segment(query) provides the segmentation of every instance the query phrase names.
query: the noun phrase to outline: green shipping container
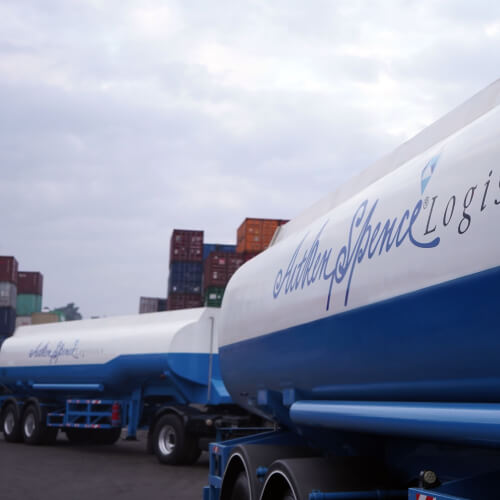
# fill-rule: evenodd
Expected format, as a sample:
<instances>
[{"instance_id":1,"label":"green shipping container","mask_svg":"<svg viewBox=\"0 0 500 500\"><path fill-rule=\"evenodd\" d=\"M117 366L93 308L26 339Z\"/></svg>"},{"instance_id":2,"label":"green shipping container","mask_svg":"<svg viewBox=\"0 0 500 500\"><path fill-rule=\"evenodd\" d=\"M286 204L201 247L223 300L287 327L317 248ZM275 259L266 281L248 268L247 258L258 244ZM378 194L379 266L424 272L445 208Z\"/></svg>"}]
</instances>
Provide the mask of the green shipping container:
<instances>
[{"instance_id":1,"label":"green shipping container","mask_svg":"<svg viewBox=\"0 0 500 500\"><path fill-rule=\"evenodd\" d=\"M221 307L223 297L225 288L213 287L208 287L205 291L204 305L210 307Z\"/></svg>"},{"instance_id":2,"label":"green shipping container","mask_svg":"<svg viewBox=\"0 0 500 500\"><path fill-rule=\"evenodd\" d=\"M17 299L16 312L17 316L30 316L32 313L41 312L42 304L42 295L26 294L18 294Z\"/></svg>"}]
</instances>

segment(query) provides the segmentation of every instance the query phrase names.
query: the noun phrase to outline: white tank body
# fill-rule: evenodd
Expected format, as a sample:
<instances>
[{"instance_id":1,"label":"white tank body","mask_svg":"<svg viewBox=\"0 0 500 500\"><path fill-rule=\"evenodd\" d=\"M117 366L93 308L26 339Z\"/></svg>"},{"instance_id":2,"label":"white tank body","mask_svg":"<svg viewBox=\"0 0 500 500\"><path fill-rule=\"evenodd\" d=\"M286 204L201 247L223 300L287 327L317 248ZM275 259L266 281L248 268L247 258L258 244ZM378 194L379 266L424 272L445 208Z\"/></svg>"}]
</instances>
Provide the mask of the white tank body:
<instances>
[{"instance_id":1,"label":"white tank body","mask_svg":"<svg viewBox=\"0 0 500 500\"><path fill-rule=\"evenodd\" d=\"M433 401L498 401L500 397L500 330L500 106L500 80L416 137L354 181L283 227L267 250L243 266L231 279L223 299L219 344L221 368L225 384L235 401L251 409L275 394L285 407L296 399L351 399Z\"/></svg>"},{"instance_id":2,"label":"white tank body","mask_svg":"<svg viewBox=\"0 0 500 500\"><path fill-rule=\"evenodd\" d=\"M146 380L158 380L169 369L177 376L198 384L207 384L209 356L217 360L216 332L219 310L214 308L190 309L128 316L20 327L13 336L4 342L0 351L0 383L12 387L37 383L100 383L106 388L126 391Z\"/></svg>"}]
</instances>

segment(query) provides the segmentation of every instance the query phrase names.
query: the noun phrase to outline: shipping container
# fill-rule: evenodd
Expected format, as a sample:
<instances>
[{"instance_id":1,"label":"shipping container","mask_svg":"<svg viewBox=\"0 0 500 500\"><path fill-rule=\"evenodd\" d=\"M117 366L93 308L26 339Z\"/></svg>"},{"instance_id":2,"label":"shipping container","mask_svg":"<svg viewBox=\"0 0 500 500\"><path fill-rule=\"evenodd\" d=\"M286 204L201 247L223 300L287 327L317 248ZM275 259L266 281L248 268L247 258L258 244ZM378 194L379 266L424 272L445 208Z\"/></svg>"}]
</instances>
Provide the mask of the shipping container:
<instances>
[{"instance_id":1,"label":"shipping container","mask_svg":"<svg viewBox=\"0 0 500 500\"><path fill-rule=\"evenodd\" d=\"M36 313L41 312L42 306L42 296L33 294L17 294L17 303L16 307L18 316L27 316Z\"/></svg>"},{"instance_id":2,"label":"shipping container","mask_svg":"<svg viewBox=\"0 0 500 500\"><path fill-rule=\"evenodd\" d=\"M182 261L201 262L203 259L203 231L191 230L183 230L175 229L172 233L170 245L170 262L177 261Z\"/></svg>"},{"instance_id":3,"label":"shipping container","mask_svg":"<svg viewBox=\"0 0 500 500\"><path fill-rule=\"evenodd\" d=\"M38 312L32 314L32 323L33 325L59 322L60 319L58 314L57 313L47 312Z\"/></svg>"},{"instance_id":4,"label":"shipping container","mask_svg":"<svg viewBox=\"0 0 500 500\"><path fill-rule=\"evenodd\" d=\"M261 252L247 252L243 254L242 255L245 263L246 262L247 262L259 254Z\"/></svg>"},{"instance_id":5,"label":"shipping container","mask_svg":"<svg viewBox=\"0 0 500 500\"><path fill-rule=\"evenodd\" d=\"M201 294L189 294L173 293L168 295L167 302L167 309L172 310L201 307L203 306L203 302Z\"/></svg>"},{"instance_id":6,"label":"shipping container","mask_svg":"<svg viewBox=\"0 0 500 500\"><path fill-rule=\"evenodd\" d=\"M170 263L168 283L168 293L193 294L201 294L201 290L203 273L203 266L202 262L180 262L174 261Z\"/></svg>"},{"instance_id":7,"label":"shipping container","mask_svg":"<svg viewBox=\"0 0 500 500\"><path fill-rule=\"evenodd\" d=\"M18 271L18 281L17 286L19 294L26 294L43 295L43 275L39 272Z\"/></svg>"},{"instance_id":8,"label":"shipping container","mask_svg":"<svg viewBox=\"0 0 500 500\"><path fill-rule=\"evenodd\" d=\"M236 245L224 244L208 243L210 244L204 244L203 247L203 260L205 261L208 256L211 252L217 251L229 253L235 253L236 251Z\"/></svg>"},{"instance_id":9,"label":"shipping container","mask_svg":"<svg viewBox=\"0 0 500 500\"><path fill-rule=\"evenodd\" d=\"M0 336L11 336L15 329L16 314L16 310L11 307L0 307Z\"/></svg>"},{"instance_id":10,"label":"shipping container","mask_svg":"<svg viewBox=\"0 0 500 500\"><path fill-rule=\"evenodd\" d=\"M244 255L240 254L232 254L230 255L229 255L227 261L228 259L227 273L228 281L236 271L236 270L244 264L245 260Z\"/></svg>"},{"instance_id":11,"label":"shipping container","mask_svg":"<svg viewBox=\"0 0 500 500\"><path fill-rule=\"evenodd\" d=\"M15 257L9 256L0 256L0 282L8 282L12 283L17 284L18 263Z\"/></svg>"},{"instance_id":12,"label":"shipping container","mask_svg":"<svg viewBox=\"0 0 500 500\"><path fill-rule=\"evenodd\" d=\"M147 313L165 311L166 309L166 298L150 297L140 297L139 314Z\"/></svg>"},{"instance_id":13,"label":"shipping container","mask_svg":"<svg viewBox=\"0 0 500 500\"><path fill-rule=\"evenodd\" d=\"M10 282L0 282L0 307L7 307L16 308L17 294L17 288L15 284Z\"/></svg>"},{"instance_id":14,"label":"shipping container","mask_svg":"<svg viewBox=\"0 0 500 500\"><path fill-rule=\"evenodd\" d=\"M203 288L205 289L209 287L225 287L229 279L228 270L229 258L235 255L230 253L216 251L210 253L204 263Z\"/></svg>"},{"instance_id":15,"label":"shipping container","mask_svg":"<svg viewBox=\"0 0 500 500\"><path fill-rule=\"evenodd\" d=\"M32 324L32 317L30 316L17 316L15 322L16 329L17 328L21 326L27 326Z\"/></svg>"},{"instance_id":16,"label":"shipping container","mask_svg":"<svg viewBox=\"0 0 500 500\"><path fill-rule=\"evenodd\" d=\"M257 253L266 249L271 241L277 228L287 222L286 220L276 219L266 219L246 218L237 230L237 253L243 253L248 252Z\"/></svg>"},{"instance_id":17,"label":"shipping container","mask_svg":"<svg viewBox=\"0 0 500 500\"><path fill-rule=\"evenodd\" d=\"M204 305L210 307L221 307L223 297L225 288L221 287L209 287L205 290L204 301Z\"/></svg>"}]
</instances>

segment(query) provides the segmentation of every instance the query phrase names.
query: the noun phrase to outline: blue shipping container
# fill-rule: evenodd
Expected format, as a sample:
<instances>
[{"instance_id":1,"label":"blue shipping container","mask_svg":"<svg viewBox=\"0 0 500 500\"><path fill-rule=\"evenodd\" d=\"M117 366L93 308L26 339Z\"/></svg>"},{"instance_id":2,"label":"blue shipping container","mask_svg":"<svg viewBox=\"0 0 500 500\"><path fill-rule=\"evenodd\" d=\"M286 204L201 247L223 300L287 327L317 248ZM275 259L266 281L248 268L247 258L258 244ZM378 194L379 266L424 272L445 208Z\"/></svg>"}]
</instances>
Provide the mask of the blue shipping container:
<instances>
[{"instance_id":1,"label":"blue shipping container","mask_svg":"<svg viewBox=\"0 0 500 500\"><path fill-rule=\"evenodd\" d=\"M195 294L200 294L201 292L203 269L203 264L200 262L174 262L176 261L170 263L170 269L168 283L168 293Z\"/></svg>"},{"instance_id":2,"label":"blue shipping container","mask_svg":"<svg viewBox=\"0 0 500 500\"><path fill-rule=\"evenodd\" d=\"M16 309L9 307L0 307L0 336L11 336L15 329L16 315Z\"/></svg>"},{"instance_id":3,"label":"blue shipping container","mask_svg":"<svg viewBox=\"0 0 500 500\"><path fill-rule=\"evenodd\" d=\"M236 251L236 245L220 244L204 244L203 249L203 260L205 260L212 251L217 251L231 253L235 253Z\"/></svg>"}]
</instances>

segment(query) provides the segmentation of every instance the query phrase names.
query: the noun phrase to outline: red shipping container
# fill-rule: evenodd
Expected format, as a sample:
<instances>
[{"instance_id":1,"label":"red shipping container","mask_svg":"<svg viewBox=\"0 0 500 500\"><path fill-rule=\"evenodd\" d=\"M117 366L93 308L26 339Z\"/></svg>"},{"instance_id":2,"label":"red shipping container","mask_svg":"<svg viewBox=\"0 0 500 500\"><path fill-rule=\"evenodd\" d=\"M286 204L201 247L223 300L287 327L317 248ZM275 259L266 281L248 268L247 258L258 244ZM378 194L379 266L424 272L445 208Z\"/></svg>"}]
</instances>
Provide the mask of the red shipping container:
<instances>
[{"instance_id":1,"label":"red shipping container","mask_svg":"<svg viewBox=\"0 0 500 500\"><path fill-rule=\"evenodd\" d=\"M9 282L17 285L18 275L18 263L15 257L9 256L0 256L0 282Z\"/></svg>"},{"instance_id":2,"label":"red shipping container","mask_svg":"<svg viewBox=\"0 0 500 500\"><path fill-rule=\"evenodd\" d=\"M228 276L227 272L228 266L228 259L230 255L235 255L225 252L212 251L204 262L204 278L203 285L205 290L208 287L224 287L228 281Z\"/></svg>"},{"instance_id":3,"label":"red shipping container","mask_svg":"<svg viewBox=\"0 0 500 500\"><path fill-rule=\"evenodd\" d=\"M228 281L236 271L236 270L244 264L245 260L243 255L237 254L230 254L228 257L228 265L227 267Z\"/></svg>"},{"instance_id":4,"label":"red shipping container","mask_svg":"<svg viewBox=\"0 0 500 500\"><path fill-rule=\"evenodd\" d=\"M245 252L247 253L243 254L244 262L247 262L253 258L261 252Z\"/></svg>"},{"instance_id":5,"label":"red shipping container","mask_svg":"<svg viewBox=\"0 0 500 500\"><path fill-rule=\"evenodd\" d=\"M202 307L203 303L201 295L195 294L177 294L173 293L175 294L170 294L167 300L167 310L176 310L190 308Z\"/></svg>"},{"instance_id":6,"label":"red shipping container","mask_svg":"<svg viewBox=\"0 0 500 500\"><path fill-rule=\"evenodd\" d=\"M195 308L202 307L203 305L203 300L201 295L196 295L186 294L185 299L185 308Z\"/></svg>"},{"instance_id":7,"label":"red shipping container","mask_svg":"<svg viewBox=\"0 0 500 500\"><path fill-rule=\"evenodd\" d=\"M39 272L33 272L19 271L18 275L17 294L26 294L43 295L43 275Z\"/></svg>"},{"instance_id":8,"label":"red shipping container","mask_svg":"<svg viewBox=\"0 0 500 500\"><path fill-rule=\"evenodd\" d=\"M171 237L170 252L170 261L203 261L203 231L191 230L184 230L174 229Z\"/></svg>"}]
</instances>

